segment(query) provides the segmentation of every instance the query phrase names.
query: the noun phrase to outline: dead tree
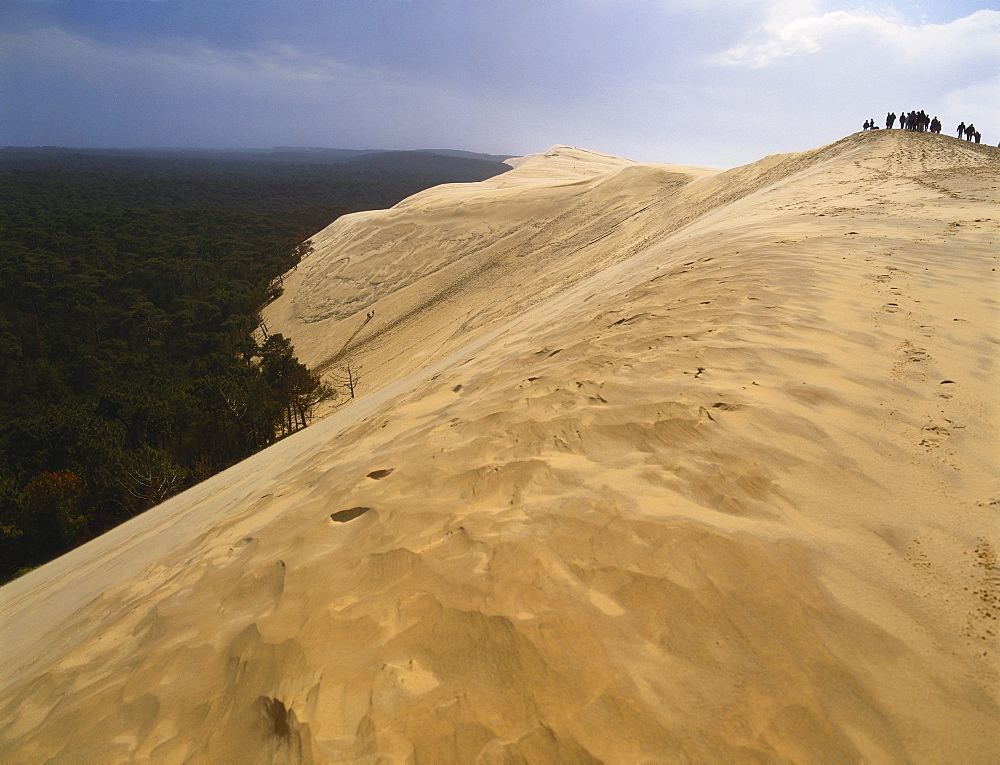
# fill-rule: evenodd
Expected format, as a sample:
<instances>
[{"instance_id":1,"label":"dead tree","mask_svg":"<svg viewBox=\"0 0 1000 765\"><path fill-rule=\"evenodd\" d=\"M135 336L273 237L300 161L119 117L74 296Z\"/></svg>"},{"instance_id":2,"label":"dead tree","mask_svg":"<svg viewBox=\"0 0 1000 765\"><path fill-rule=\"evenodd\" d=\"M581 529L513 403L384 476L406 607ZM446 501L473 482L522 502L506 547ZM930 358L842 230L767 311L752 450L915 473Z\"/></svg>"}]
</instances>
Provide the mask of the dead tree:
<instances>
[{"instance_id":1,"label":"dead tree","mask_svg":"<svg viewBox=\"0 0 1000 765\"><path fill-rule=\"evenodd\" d=\"M339 369L339 374L333 374L333 380L337 385L346 389L352 399L355 398L355 392L360 380L361 367L353 364L351 361L346 361Z\"/></svg>"},{"instance_id":2,"label":"dead tree","mask_svg":"<svg viewBox=\"0 0 1000 765\"><path fill-rule=\"evenodd\" d=\"M182 487L187 471L159 452L147 447L123 472L120 482L130 495L147 505L158 504L179 491Z\"/></svg>"}]
</instances>

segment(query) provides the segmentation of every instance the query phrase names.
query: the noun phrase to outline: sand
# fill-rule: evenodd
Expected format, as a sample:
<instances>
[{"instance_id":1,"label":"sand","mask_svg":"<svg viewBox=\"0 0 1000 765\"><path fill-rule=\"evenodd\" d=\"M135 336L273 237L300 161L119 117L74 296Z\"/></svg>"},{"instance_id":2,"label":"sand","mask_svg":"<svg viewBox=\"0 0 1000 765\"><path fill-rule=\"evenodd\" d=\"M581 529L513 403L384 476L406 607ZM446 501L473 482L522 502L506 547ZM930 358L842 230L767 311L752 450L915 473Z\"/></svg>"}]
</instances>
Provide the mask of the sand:
<instances>
[{"instance_id":1,"label":"sand","mask_svg":"<svg viewBox=\"0 0 1000 765\"><path fill-rule=\"evenodd\" d=\"M1000 150L929 134L877 131L727 171L633 162L564 146L511 163L517 169L482 183L436 187L386 210L344 217L314 238L316 251L285 278L286 293L267 309L268 327L292 337L301 358L332 376L349 364L360 373L358 395L306 429L0 590L0 762L995 762L1000 746L997 380L1000 236Z\"/></svg>"}]
</instances>

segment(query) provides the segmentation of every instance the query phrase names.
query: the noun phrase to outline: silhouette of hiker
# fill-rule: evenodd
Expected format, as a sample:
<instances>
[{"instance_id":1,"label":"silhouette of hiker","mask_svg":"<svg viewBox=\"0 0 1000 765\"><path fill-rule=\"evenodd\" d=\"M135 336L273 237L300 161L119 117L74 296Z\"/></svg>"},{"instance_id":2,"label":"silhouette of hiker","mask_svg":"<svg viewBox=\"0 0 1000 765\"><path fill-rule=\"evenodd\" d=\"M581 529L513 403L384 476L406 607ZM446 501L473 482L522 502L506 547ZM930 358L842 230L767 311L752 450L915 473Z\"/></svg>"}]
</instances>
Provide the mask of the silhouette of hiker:
<instances>
[{"instance_id":1,"label":"silhouette of hiker","mask_svg":"<svg viewBox=\"0 0 1000 765\"><path fill-rule=\"evenodd\" d=\"M870 126L870 122L866 120L863 125L863 131L865 131L869 130Z\"/></svg>"},{"instance_id":2,"label":"silhouette of hiker","mask_svg":"<svg viewBox=\"0 0 1000 765\"><path fill-rule=\"evenodd\" d=\"M966 128L964 121L962 121L959 125L957 129L957 133L960 140L964 135Z\"/></svg>"},{"instance_id":3,"label":"silhouette of hiker","mask_svg":"<svg viewBox=\"0 0 1000 765\"><path fill-rule=\"evenodd\" d=\"M967 141L971 141L976 133L974 125L970 123L965 129L966 139Z\"/></svg>"},{"instance_id":4,"label":"silhouette of hiker","mask_svg":"<svg viewBox=\"0 0 1000 765\"><path fill-rule=\"evenodd\" d=\"M891 129L893 126L896 119L896 114L891 112L887 114L886 121L885 126L886 124L886 129Z\"/></svg>"}]
</instances>

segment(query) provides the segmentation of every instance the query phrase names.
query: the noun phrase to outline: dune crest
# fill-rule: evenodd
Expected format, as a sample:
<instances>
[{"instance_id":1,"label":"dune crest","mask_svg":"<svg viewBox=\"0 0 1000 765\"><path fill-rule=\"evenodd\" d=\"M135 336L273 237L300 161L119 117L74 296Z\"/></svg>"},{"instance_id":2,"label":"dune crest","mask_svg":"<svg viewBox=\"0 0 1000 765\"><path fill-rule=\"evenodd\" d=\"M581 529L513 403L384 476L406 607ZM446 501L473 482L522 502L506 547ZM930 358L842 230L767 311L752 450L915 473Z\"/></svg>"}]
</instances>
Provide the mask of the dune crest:
<instances>
[{"instance_id":1,"label":"dune crest","mask_svg":"<svg viewBox=\"0 0 1000 765\"><path fill-rule=\"evenodd\" d=\"M726 171L639 163L558 145L483 183L432 188L389 209L342 218L314 238L316 252L285 278L286 293L267 310L269 328L290 335L303 361L331 373L348 361L361 370L360 397L305 430L0 590L0 761L311 762L865 761L992 762L1000 748L997 410L996 405L1000 150L931 134L877 131Z\"/></svg>"}]
</instances>

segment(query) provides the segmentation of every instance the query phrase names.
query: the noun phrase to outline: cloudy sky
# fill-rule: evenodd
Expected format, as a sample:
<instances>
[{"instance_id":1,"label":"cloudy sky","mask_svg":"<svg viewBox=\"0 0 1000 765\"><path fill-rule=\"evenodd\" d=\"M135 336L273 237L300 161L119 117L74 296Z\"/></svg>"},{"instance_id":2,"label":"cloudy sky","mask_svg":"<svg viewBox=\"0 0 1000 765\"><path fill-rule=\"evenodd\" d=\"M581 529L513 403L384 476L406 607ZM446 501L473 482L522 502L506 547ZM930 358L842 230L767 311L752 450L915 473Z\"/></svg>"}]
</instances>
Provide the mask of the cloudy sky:
<instances>
[{"instance_id":1,"label":"cloudy sky","mask_svg":"<svg viewBox=\"0 0 1000 765\"><path fill-rule=\"evenodd\" d=\"M0 145L53 145L87 147L266 147L285 145L348 148L453 148L520 155L563 143L643 160L732 167L772 153L817 147L859 129L868 116L883 121L887 112L924 108L952 133L959 120L974 121L988 143L1000 142L1000 2L996 0L892 0L870 3L839 0L0 0Z\"/></svg>"}]
</instances>

